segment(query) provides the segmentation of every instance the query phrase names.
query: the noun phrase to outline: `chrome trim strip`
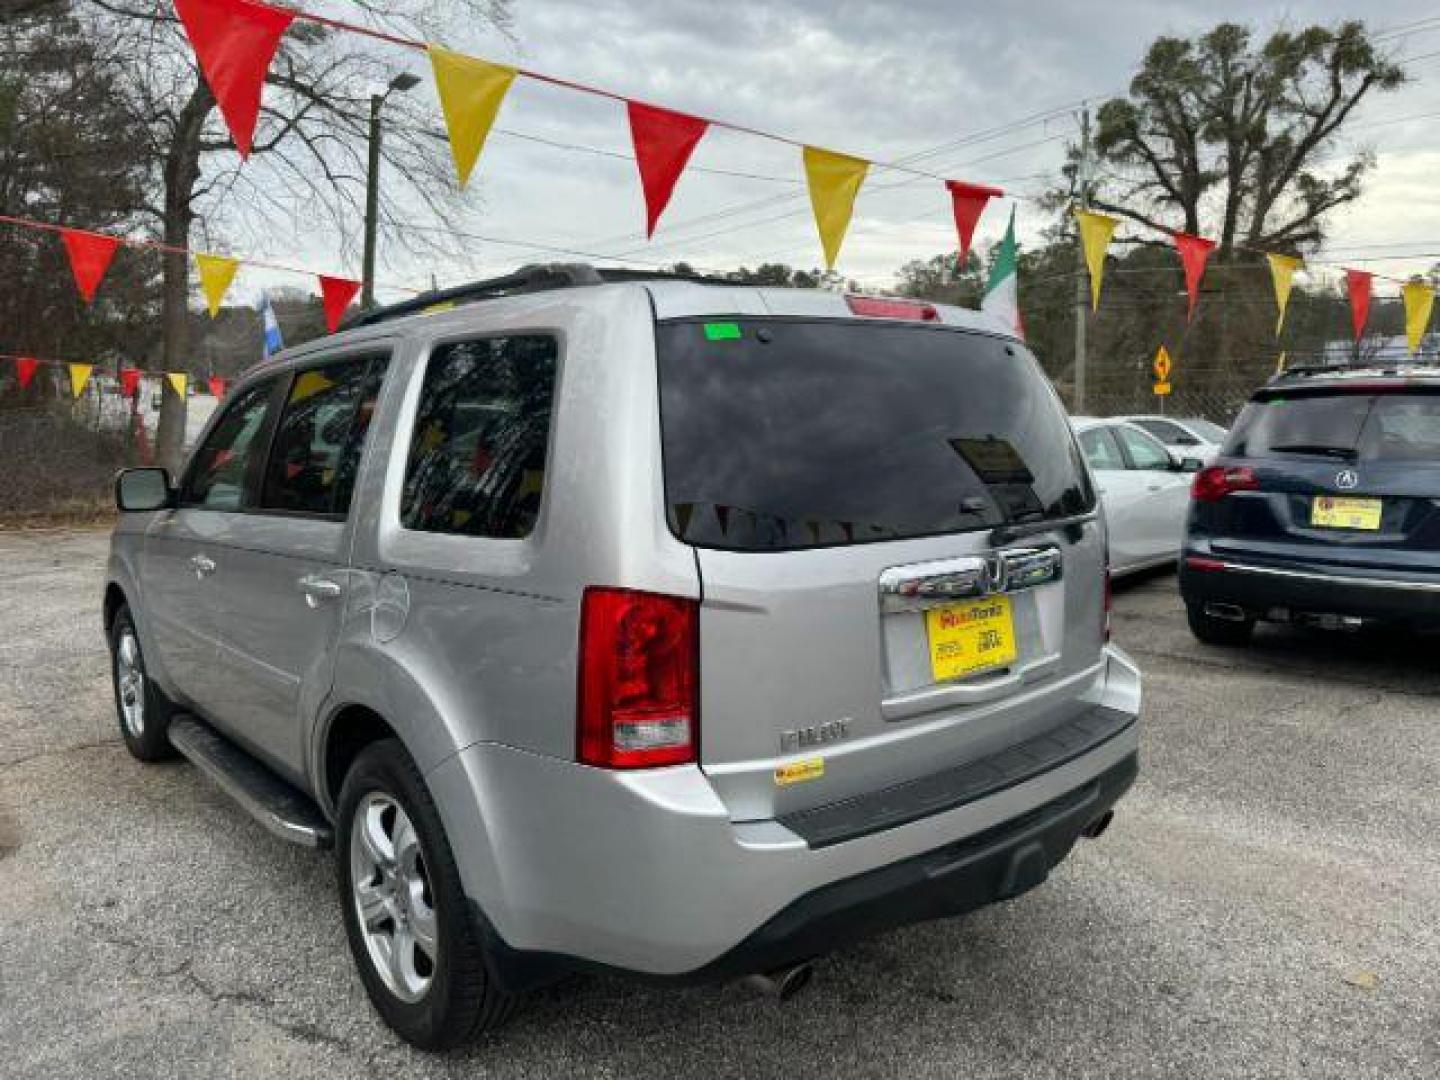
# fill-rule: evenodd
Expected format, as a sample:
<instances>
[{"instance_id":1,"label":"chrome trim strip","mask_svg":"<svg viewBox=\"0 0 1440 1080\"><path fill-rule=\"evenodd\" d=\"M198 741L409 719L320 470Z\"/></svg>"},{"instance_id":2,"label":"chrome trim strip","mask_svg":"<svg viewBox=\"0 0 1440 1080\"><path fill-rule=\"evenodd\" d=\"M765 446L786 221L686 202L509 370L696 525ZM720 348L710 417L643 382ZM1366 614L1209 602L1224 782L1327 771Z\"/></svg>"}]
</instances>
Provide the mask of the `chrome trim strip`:
<instances>
[{"instance_id":1,"label":"chrome trim strip","mask_svg":"<svg viewBox=\"0 0 1440 1080\"><path fill-rule=\"evenodd\" d=\"M1352 585L1401 591L1440 592L1440 582L1423 582L1318 573L1232 562L1221 559L1223 569L1227 571L1302 580L1328 584Z\"/></svg>"},{"instance_id":2,"label":"chrome trim strip","mask_svg":"<svg viewBox=\"0 0 1440 1080\"><path fill-rule=\"evenodd\" d=\"M889 568L881 573L878 584L883 610L887 612L915 611L952 601L1020 591L1060 579L1064 561L1057 546L1047 546L1009 549L982 556L965 556Z\"/></svg>"}]
</instances>

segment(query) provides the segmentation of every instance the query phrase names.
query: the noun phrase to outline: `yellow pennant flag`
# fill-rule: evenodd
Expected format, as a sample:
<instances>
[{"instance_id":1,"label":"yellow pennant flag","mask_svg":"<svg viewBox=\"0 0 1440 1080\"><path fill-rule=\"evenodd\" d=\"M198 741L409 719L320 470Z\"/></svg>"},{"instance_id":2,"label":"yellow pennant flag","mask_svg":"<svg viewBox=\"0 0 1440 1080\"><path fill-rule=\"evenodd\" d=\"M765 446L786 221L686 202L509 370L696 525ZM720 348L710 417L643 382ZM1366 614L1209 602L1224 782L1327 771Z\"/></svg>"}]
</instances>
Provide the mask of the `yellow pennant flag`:
<instances>
[{"instance_id":1,"label":"yellow pennant flag","mask_svg":"<svg viewBox=\"0 0 1440 1080\"><path fill-rule=\"evenodd\" d=\"M1283 374L1287 365L1287 351L1282 351L1279 355L1276 368L1276 374Z\"/></svg>"},{"instance_id":2,"label":"yellow pennant flag","mask_svg":"<svg viewBox=\"0 0 1440 1080\"><path fill-rule=\"evenodd\" d=\"M1276 333L1277 337L1282 330L1295 272L1304 264L1299 257L1271 253L1266 256L1270 267L1278 311Z\"/></svg>"},{"instance_id":3,"label":"yellow pennant flag","mask_svg":"<svg viewBox=\"0 0 1440 1080\"><path fill-rule=\"evenodd\" d=\"M807 146L802 151L812 205L825 256L827 269L832 270L852 215L855 199L868 171L869 161Z\"/></svg>"},{"instance_id":4,"label":"yellow pennant flag","mask_svg":"<svg viewBox=\"0 0 1440 1080\"><path fill-rule=\"evenodd\" d=\"M81 396L90 378L93 368L93 364L75 363L69 363L68 367L73 397L77 399Z\"/></svg>"},{"instance_id":5,"label":"yellow pennant flag","mask_svg":"<svg viewBox=\"0 0 1440 1080\"><path fill-rule=\"evenodd\" d=\"M1085 259L1089 272L1092 296L1092 310L1098 309L1107 250L1118 222L1116 218L1077 208L1074 212L1077 221Z\"/></svg>"},{"instance_id":6,"label":"yellow pennant flag","mask_svg":"<svg viewBox=\"0 0 1440 1080\"><path fill-rule=\"evenodd\" d=\"M232 258L202 253L196 253L195 260L203 293L206 299L209 314L212 319L216 317L225 295L233 280L238 268L238 261Z\"/></svg>"},{"instance_id":7,"label":"yellow pennant flag","mask_svg":"<svg viewBox=\"0 0 1440 1080\"><path fill-rule=\"evenodd\" d=\"M1435 297L1434 289L1423 280L1411 280L1402 287L1405 315L1405 320L1409 351L1411 355L1416 353L1429 326Z\"/></svg>"},{"instance_id":8,"label":"yellow pennant flag","mask_svg":"<svg viewBox=\"0 0 1440 1080\"><path fill-rule=\"evenodd\" d=\"M506 94L518 73L515 68L493 64L430 44L428 49L461 187L465 187Z\"/></svg>"},{"instance_id":9,"label":"yellow pennant flag","mask_svg":"<svg viewBox=\"0 0 1440 1080\"><path fill-rule=\"evenodd\" d=\"M188 375L183 372L167 372L165 377L167 381L176 394L183 399L186 397L188 382Z\"/></svg>"}]
</instances>

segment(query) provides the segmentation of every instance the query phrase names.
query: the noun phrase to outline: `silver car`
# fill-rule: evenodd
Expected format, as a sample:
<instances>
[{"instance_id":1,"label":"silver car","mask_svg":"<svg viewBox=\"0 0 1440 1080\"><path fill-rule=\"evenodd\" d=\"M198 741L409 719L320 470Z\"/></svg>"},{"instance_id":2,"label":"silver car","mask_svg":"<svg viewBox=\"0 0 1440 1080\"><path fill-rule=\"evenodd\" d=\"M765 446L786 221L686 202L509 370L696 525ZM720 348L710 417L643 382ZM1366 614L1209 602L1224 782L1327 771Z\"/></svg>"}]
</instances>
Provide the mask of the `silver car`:
<instances>
[{"instance_id":1,"label":"silver car","mask_svg":"<svg viewBox=\"0 0 1440 1080\"><path fill-rule=\"evenodd\" d=\"M1109 640L1106 540L1088 475L1058 400L1025 346L976 313L896 300L686 282L564 266L536 268L373 313L342 333L287 352L239 379L177 483L157 469L123 472L104 603L121 733L140 760L183 753L281 838L336 850L341 908L360 975L379 1013L404 1038L427 1049L451 1045L502 1021L521 992L578 969L607 969L678 982L749 977L780 993L802 983L811 959L852 938L1012 897L1040 883L1080 837L1098 835L1137 772L1139 673Z\"/></svg>"}]
</instances>

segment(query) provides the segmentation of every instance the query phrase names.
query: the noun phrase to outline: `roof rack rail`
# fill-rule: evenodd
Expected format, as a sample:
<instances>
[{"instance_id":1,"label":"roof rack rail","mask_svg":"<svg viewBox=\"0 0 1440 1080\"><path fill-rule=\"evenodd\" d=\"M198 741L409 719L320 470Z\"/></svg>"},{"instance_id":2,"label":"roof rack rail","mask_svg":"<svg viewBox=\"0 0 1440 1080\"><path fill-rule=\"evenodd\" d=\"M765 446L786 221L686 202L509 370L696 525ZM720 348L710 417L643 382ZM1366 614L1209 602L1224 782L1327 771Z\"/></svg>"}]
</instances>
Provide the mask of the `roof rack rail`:
<instances>
[{"instance_id":1,"label":"roof rack rail","mask_svg":"<svg viewBox=\"0 0 1440 1080\"><path fill-rule=\"evenodd\" d=\"M534 292L611 283L652 280L669 280L708 284L730 285L735 283L722 279L674 272L603 268L577 263L528 264L510 274L420 294L411 299L360 313L342 325L343 330L369 326L423 312L441 305L452 306Z\"/></svg>"}]
</instances>

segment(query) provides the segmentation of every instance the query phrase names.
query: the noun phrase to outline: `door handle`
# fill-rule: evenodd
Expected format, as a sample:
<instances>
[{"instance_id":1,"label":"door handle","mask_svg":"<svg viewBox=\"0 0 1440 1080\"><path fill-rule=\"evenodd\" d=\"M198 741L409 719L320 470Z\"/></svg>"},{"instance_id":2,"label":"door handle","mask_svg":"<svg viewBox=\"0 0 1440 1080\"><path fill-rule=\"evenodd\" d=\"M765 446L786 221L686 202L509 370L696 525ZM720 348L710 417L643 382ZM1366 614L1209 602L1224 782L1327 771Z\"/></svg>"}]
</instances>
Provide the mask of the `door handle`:
<instances>
[{"instance_id":1,"label":"door handle","mask_svg":"<svg viewBox=\"0 0 1440 1080\"><path fill-rule=\"evenodd\" d=\"M314 609L322 602L338 599L343 594L343 588L340 583L332 579L317 575L308 575L299 579L298 586L305 596L307 605Z\"/></svg>"},{"instance_id":2,"label":"door handle","mask_svg":"<svg viewBox=\"0 0 1440 1080\"><path fill-rule=\"evenodd\" d=\"M197 578L203 578L215 572L216 564L212 559L202 554L197 554L188 561Z\"/></svg>"}]
</instances>

